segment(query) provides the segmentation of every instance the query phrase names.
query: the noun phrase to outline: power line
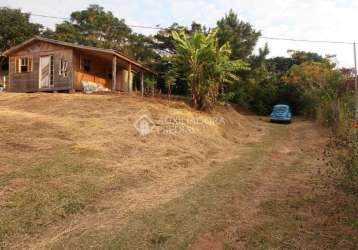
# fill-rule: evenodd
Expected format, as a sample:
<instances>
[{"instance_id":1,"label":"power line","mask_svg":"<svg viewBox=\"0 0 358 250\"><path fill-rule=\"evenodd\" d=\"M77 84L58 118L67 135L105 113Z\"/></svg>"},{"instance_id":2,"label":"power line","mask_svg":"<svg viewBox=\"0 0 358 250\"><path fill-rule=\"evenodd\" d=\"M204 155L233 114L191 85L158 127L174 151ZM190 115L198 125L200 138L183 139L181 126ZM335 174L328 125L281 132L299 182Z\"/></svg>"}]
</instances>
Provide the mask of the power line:
<instances>
[{"instance_id":1,"label":"power line","mask_svg":"<svg viewBox=\"0 0 358 250\"><path fill-rule=\"evenodd\" d=\"M272 37L262 36L260 37L261 39L274 40L290 41L297 42L301 42L318 43L322 43L339 44L347 44L351 45L355 42L338 41L320 40L316 40L300 39L288 38L276 37Z\"/></svg>"},{"instance_id":2,"label":"power line","mask_svg":"<svg viewBox=\"0 0 358 250\"><path fill-rule=\"evenodd\" d=\"M55 16L50 16L41 14L37 14L33 13L30 12L29 14L33 16L48 18L55 19L66 20L70 20L70 18L61 17ZM152 29L161 30L165 28L158 27L148 26L138 25L134 25L126 24L127 26L135 28L139 28Z\"/></svg>"},{"instance_id":3,"label":"power line","mask_svg":"<svg viewBox=\"0 0 358 250\"><path fill-rule=\"evenodd\" d=\"M33 15L31 16L35 16L47 18L57 19L66 20L70 20L70 18L60 17L55 16L51 16L39 14L37 14L29 12L28 14Z\"/></svg>"},{"instance_id":4,"label":"power line","mask_svg":"<svg viewBox=\"0 0 358 250\"><path fill-rule=\"evenodd\" d=\"M162 30L166 28L156 27L149 26L135 25L128 25L127 23L127 26L136 28L140 28L151 29Z\"/></svg>"},{"instance_id":5,"label":"power line","mask_svg":"<svg viewBox=\"0 0 358 250\"><path fill-rule=\"evenodd\" d=\"M271 40L285 41L300 42L315 43L319 43L338 44L342 44L353 45L354 43L355 42L339 41L319 40L299 39L292 38L276 37L262 36L258 38L260 39ZM128 26L134 28L152 29L155 30L162 30L166 28L164 28L156 26L151 26L137 25L125 24ZM32 13L31 12L27 14L29 14L33 16L35 16L47 18L65 20L70 20L70 18L60 17L56 16L52 16L40 14Z\"/></svg>"}]
</instances>

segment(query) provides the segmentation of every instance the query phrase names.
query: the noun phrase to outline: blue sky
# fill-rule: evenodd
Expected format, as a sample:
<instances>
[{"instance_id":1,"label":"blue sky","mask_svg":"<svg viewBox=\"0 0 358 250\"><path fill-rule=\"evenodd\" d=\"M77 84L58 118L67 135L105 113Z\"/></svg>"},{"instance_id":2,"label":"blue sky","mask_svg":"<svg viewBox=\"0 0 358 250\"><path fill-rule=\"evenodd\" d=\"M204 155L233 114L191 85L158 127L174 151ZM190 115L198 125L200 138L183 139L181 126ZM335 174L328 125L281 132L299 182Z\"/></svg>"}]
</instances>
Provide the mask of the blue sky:
<instances>
[{"instance_id":1,"label":"blue sky","mask_svg":"<svg viewBox=\"0 0 358 250\"><path fill-rule=\"evenodd\" d=\"M338 0L232 0L171 0L107 0L103 1L71 0L40 0L36 1L26 0L0 0L0 6L20 8L24 11L48 15L68 17L72 11L84 9L90 4L96 3L113 12L117 17L125 19L127 24L152 26L159 24L164 27L176 22L188 26L193 20L210 27L231 8L238 13L240 18L251 23L266 36L287 37L301 39L328 40L358 42L358 1ZM283 41L268 41L260 40L258 46L262 46L267 41L271 52L270 56L286 55L287 49L306 50L313 51L322 54L336 54L340 66L353 66L353 50L351 46L345 45L312 44ZM36 17L31 20L52 28L58 20ZM133 29L134 31L148 34L156 31L143 29Z\"/></svg>"}]
</instances>

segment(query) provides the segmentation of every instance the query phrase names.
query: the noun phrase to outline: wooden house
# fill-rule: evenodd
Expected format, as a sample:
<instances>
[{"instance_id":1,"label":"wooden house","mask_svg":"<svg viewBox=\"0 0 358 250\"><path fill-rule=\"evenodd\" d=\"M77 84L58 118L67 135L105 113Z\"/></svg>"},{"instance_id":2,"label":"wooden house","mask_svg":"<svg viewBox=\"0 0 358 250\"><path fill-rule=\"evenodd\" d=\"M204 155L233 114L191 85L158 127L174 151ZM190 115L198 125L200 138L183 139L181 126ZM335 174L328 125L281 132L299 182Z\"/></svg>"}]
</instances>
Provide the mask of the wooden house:
<instances>
[{"instance_id":1,"label":"wooden house","mask_svg":"<svg viewBox=\"0 0 358 250\"><path fill-rule=\"evenodd\" d=\"M9 75L7 91L14 92L60 91L62 90L75 91L82 91L84 82L94 83L114 91L122 91L131 93L133 89L133 73L139 73L141 76L141 88L143 94L143 73L155 73L140 63L112 49L105 49L86 46L39 37L34 37L17 46L11 48L3 53L9 58Z\"/></svg>"}]
</instances>

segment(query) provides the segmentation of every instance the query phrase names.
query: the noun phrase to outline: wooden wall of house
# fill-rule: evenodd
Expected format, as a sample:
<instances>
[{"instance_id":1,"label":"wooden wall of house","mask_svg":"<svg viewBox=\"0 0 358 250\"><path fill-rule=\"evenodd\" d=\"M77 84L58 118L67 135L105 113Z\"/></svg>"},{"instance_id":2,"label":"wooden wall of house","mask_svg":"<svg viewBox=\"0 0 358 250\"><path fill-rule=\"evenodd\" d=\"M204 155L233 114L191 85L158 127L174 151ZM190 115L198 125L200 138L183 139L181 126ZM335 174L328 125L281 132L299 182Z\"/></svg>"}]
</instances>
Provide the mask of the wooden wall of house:
<instances>
[{"instance_id":1,"label":"wooden wall of house","mask_svg":"<svg viewBox=\"0 0 358 250\"><path fill-rule=\"evenodd\" d=\"M72 52L73 49L64 46L51 44L46 42L36 41L28 46L14 53L9 56L9 81L8 90L14 92L28 92L39 91L39 66L40 56L52 55L54 59L54 90L67 90L72 88L73 73L72 68L73 61ZM33 68L32 72L28 72L18 73L15 72L15 59L23 56L27 56L32 57L33 63ZM61 59L67 60L68 64L68 71L67 76L63 76L59 74L60 70L60 63Z\"/></svg>"},{"instance_id":2,"label":"wooden wall of house","mask_svg":"<svg viewBox=\"0 0 358 250\"><path fill-rule=\"evenodd\" d=\"M112 90L112 80L110 79L110 75L112 71L112 62L108 60L102 59L95 56L84 53L77 50L73 50L74 66L74 86L76 90L83 90L82 81L87 81L94 82L107 88ZM83 61L85 59L90 60L90 72L85 72L83 68L83 62L81 67L81 60Z\"/></svg>"},{"instance_id":3,"label":"wooden wall of house","mask_svg":"<svg viewBox=\"0 0 358 250\"><path fill-rule=\"evenodd\" d=\"M74 85L75 89L80 91L83 90L82 81L87 81L94 82L112 90L112 86L113 82L110 76L112 73L112 63L111 56L105 59L97 57L94 55L90 55L85 53L78 50L74 50L73 54L74 78ZM128 77L127 79L128 71L121 66L127 63L125 62L120 63L118 58L117 63L116 90L121 91L128 92ZM91 61L91 72L84 72L83 65L81 65L81 61L82 60L87 59ZM133 73L131 73L131 82L133 79Z\"/></svg>"}]
</instances>

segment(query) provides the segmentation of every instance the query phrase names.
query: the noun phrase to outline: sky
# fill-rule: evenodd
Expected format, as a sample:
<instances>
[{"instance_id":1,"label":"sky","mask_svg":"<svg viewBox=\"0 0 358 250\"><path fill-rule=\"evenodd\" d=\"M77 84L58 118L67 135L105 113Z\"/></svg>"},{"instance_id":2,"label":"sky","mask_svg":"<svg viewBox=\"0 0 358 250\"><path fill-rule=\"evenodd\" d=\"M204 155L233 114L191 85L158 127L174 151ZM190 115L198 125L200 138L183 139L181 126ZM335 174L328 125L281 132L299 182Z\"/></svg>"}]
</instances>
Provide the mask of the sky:
<instances>
[{"instance_id":1,"label":"sky","mask_svg":"<svg viewBox=\"0 0 358 250\"><path fill-rule=\"evenodd\" d=\"M264 36L273 37L282 37L298 39L323 40L353 42L358 40L358 0L191 0L108 0L102 1L72 0L0 0L0 5L15 8L21 8L24 12L63 17L69 17L71 12L84 9L90 4L99 4L119 18L124 18L127 24L150 26L160 25L162 27L170 26L174 22L188 26L194 21L209 27L213 27L219 19L232 8L238 15L240 19L250 22L256 29L261 31ZM271 41L260 39L257 47L263 46L267 42L270 49L270 56L287 56L287 50L301 50L317 52L322 55L331 54L336 55L339 66L350 67L354 65L352 45L338 44L308 43L284 41ZM60 20L52 19L42 17L32 17L31 20L53 29ZM136 33L153 34L155 30L132 28Z\"/></svg>"}]
</instances>

